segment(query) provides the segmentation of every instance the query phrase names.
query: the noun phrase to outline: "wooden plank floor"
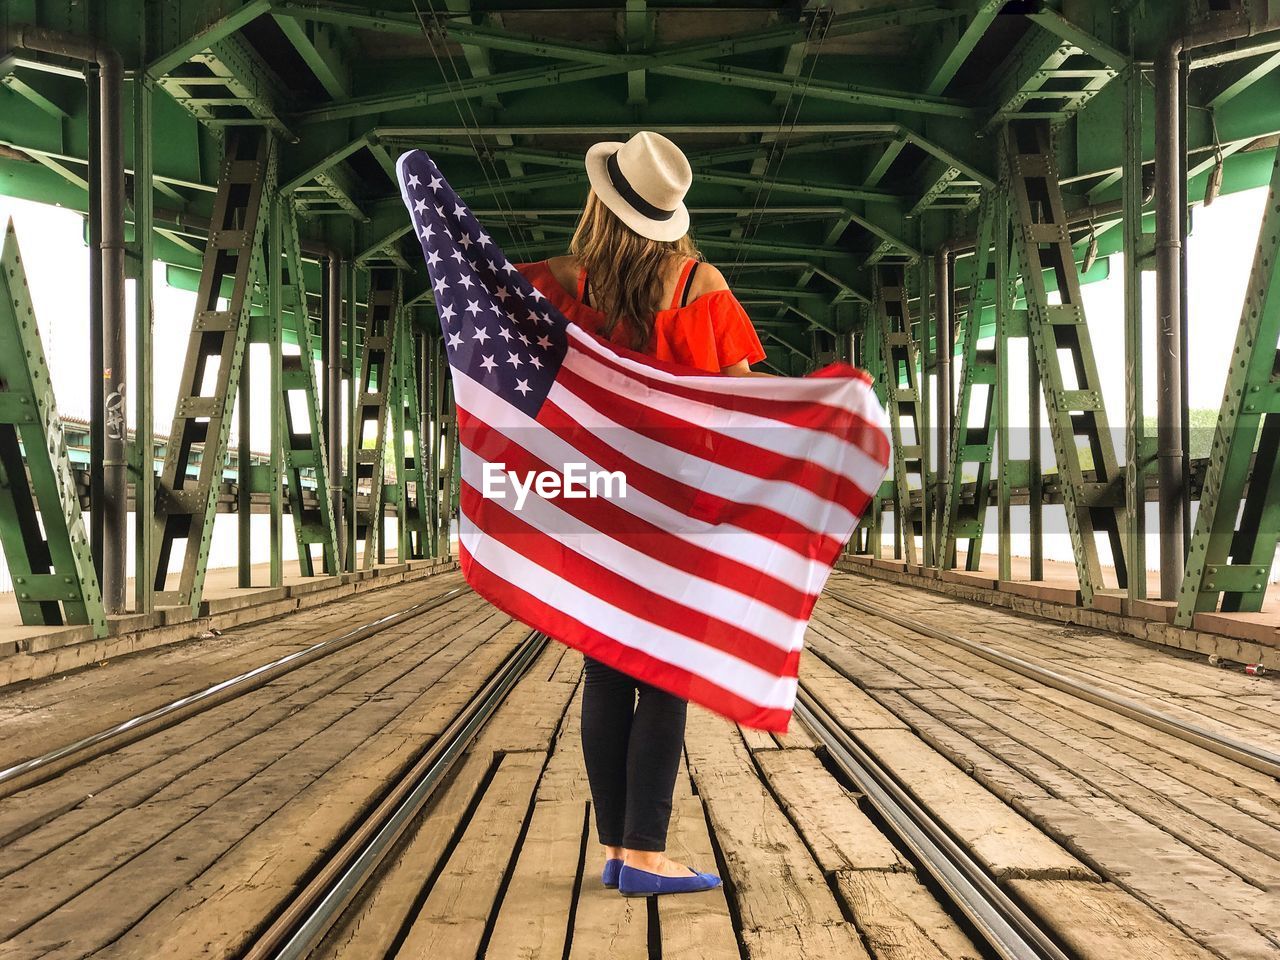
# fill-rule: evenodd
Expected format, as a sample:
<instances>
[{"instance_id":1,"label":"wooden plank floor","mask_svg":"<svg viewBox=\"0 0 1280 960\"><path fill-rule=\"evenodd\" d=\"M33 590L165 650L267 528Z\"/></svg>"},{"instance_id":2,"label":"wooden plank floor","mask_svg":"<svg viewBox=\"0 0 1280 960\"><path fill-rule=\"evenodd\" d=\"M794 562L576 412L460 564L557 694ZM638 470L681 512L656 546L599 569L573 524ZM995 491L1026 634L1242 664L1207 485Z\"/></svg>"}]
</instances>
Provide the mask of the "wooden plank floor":
<instances>
[{"instance_id":1,"label":"wooden plank floor","mask_svg":"<svg viewBox=\"0 0 1280 960\"><path fill-rule=\"evenodd\" d=\"M1187 940L1226 959L1280 957L1280 796L1275 779L992 664L956 646L937 641L824 597L815 613L803 675L811 682L833 675L858 687L870 704L862 711L882 726L859 735L962 838L976 844L985 861L1039 913L1060 917L1062 928L1079 930L1079 918L1114 912L1116 893L1180 930ZM1036 659L1166 713L1260 744L1280 746L1280 686L1266 678L1251 678L1098 631L1047 623L880 581L838 573L831 587L1023 658ZM1071 875L1033 867L1050 862L1039 853L1029 859L1013 856L1007 838L993 838L967 819L973 808L938 775L937 755L949 760L966 785L980 788L1094 874L1092 883L1072 883ZM1126 955L1152 954L1133 945Z\"/></svg>"},{"instance_id":2,"label":"wooden plank floor","mask_svg":"<svg viewBox=\"0 0 1280 960\"><path fill-rule=\"evenodd\" d=\"M619 958L973 960L987 956L917 864L887 835L862 798L837 777L803 727L779 737L742 729L692 707L669 837L672 855L726 878L717 892L652 901L629 900L603 888L578 734L582 657L552 644L451 771L447 782L320 948L325 958ZM390 778L424 750L527 631L468 593L446 606L289 674L268 686L0 802L0 960L235 956L368 809ZM824 598L814 617L801 678L837 719L1081 960L1142 956L1205 960L1280 956L1275 924L1280 877L1280 799L1273 780L926 638ZM454 585L457 577L441 577L291 615L274 623L137 657L0 697L0 712L25 740L2 748L14 760L52 746ZM834 585L1018 654L1049 660L1130 695L1262 742L1272 733L1275 685L1258 684L1105 635L1040 623L842 574Z\"/></svg>"}]
</instances>

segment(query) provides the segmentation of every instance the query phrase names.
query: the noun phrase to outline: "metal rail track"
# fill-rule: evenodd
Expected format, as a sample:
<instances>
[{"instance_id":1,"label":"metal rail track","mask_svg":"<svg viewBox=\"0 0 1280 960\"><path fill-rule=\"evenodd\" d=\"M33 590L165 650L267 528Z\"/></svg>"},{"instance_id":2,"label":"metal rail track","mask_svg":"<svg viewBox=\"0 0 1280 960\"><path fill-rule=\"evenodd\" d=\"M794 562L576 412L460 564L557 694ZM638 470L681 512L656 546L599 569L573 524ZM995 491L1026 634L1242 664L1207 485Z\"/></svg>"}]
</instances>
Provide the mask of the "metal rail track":
<instances>
[{"instance_id":1,"label":"metal rail track","mask_svg":"<svg viewBox=\"0 0 1280 960\"><path fill-rule=\"evenodd\" d=\"M1049 933L1025 912L968 853L929 812L924 809L861 744L849 734L803 685L799 690L795 713L825 747L829 756L855 784L899 840L909 850L1002 960L1070 960Z\"/></svg>"},{"instance_id":2,"label":"metal rail track","mask_svg":"<svg viewBox=\"0 0 1280 960\"><path fill-rule=\"evenodd\" d=\"M395 781L373 810L242 956L242 960L301 960L316 948L417 816L421 813L451 767L545 647L549 637L534 630L510 655L416 763Z\"/></svg>"},{"instance_id":3,"label":"metal rail track","mask_svg":"<svg viewBox=\"0 0 1280 960\"><path fill-rule=\"evenodd\" d=\"M935 640L954 645L999 666L1188 742L1275 778L1280 778L1280 754L1276 751L1167 715L1136 701L1044 665L1006 653L976 641L899 614L874 604L851 597L834 590L828 590L827 595L845 605Z\"/></svg>"},{"instance_id":4,"label":"metal rail track","mask_svg":"<svg viewBox=\"0 0 1280 960\"><path fill-rule=\"evenodd\" d=\"M190 717L257 689L288 673L437 608L465 594L467 588L457 587L302 649L116 724L110 727L0 771L0 798L48 780L69 769L174 725Z\"/></svg>"}]
</instances>

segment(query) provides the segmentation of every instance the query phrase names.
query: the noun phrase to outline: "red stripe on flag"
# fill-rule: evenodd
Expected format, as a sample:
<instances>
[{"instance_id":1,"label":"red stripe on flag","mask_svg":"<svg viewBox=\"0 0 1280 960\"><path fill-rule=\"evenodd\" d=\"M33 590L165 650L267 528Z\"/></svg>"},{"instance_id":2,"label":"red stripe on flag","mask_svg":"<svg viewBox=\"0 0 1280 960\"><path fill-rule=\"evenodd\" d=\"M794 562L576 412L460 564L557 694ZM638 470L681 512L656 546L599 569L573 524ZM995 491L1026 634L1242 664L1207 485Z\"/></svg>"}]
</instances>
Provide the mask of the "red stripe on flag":
<instances>
[{"instance_id":1,"label":"red stripe on flag","mask_svg":"<svg viewBox=\"0 0 1280 960\"><path fill-rule=\"evenodd\" d=\"M689 700L747 726L772 732L786 733L791 715L791 710L762 707L701 676L694 674L628 646L584 624L562 611L551 607L510 581L494 574L474 559L463 545L459 543L461 568L469 585L500 610L603 663L679 697Z\"/></svg>"},{"instance_id":2,"label":"red stripe on flag","mask_svg":"<svg viewBox=\"0 0 1280 960\"><path fill-rule=\"evenodd\" d=\"M550 572L583 588L602 601L635 617L658 625L689 638L690 643L698 643L722 651L773 675L797 677L800 650L785 650L706 613L686 606L638 585L633 581L571 549L494 501L488 500L464 479L460 488L460 507L477 529Z\"/></svg>"},{"instance_id":3,"label":"red stripe on flag","mask_svg":"<svg viewBox=\"0 0 1280 960\"><path fill-rule=\"evenodd\" d=\"M883 427L867 420L855 411L819 402L789 400L771 397L759 397L702 389L696 386L697 378L681 367L667 369L639 355L632 355L582 330L600 349L588 351L571 336L568 349L593 359L625 377L640 382L651 389L733 411L830 434L856 446L875 461L887 464L891 455L889 440ZM628 359L675 374L684 374L678 382L649 376L619 363L613 353L623 354ZM849 367L849 376L870 385L870 378L862 371ZM832 375L823 370L824 376Z\"/></svg>"},{"instance_id":4,"label":"red stripe on flag","mask_svg":"<svg viewBox=\"0 0 1280 960\"><path fill-rule=\"evenodd\" d=\"M628 487L644 493L687 516L710 523L730 525L772 540L789 548L800 556L812 558L824 564L833 564L844 543L831 536L815 532L785 515L760 505L742 504L690 486L632 460L604 442L551 401L547 400L538 411L537 422L606 470L621 470L627 478Z\"/></svg>"},{"instance_id":5,"label":"red stripe on flag","mask_svg":"<svg viewBox=\"0 0 1280 960\"><path fill-rule=\"evenodd\" d=\"M722 584L735 584L734 588L792 617L808 618L818 597L755 567L707 550L633 514L605 498L562 500L558 506L594 529L605 533L617 541L686 573ZM459 407L460 442L483 461L506 464L508 469L522 473L549 470L559 473L564 467L550 465Z\"/></svg>"},{"instance_id":6,"label":"red stripe on flag","mask_svg":"<svg viewBox=\"0 0 1280 960\"><path fill-rule=\"evenodd\" d=\"M857 516L861 516L870 500L869 494L847 477L832 471L814 461L788 456L684 420L593 383L568 368L562 368L556 382L596 409L607 412L608 417L618 425L685 453L713 462L718 466L767 480L792 483L819 497L838 504ZM780 425L772 428L754 428L763 436L768 429L784 430L789 428Z\"/></svg>"}]
</instances>

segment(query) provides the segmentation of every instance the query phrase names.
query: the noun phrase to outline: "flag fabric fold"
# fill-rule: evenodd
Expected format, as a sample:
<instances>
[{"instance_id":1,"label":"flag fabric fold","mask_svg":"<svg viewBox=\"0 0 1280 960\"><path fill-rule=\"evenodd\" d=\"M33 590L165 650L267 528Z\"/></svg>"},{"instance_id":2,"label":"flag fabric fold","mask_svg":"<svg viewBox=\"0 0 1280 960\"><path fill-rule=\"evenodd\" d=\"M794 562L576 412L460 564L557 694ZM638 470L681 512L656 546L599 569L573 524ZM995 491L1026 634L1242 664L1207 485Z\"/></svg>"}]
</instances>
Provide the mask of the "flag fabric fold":
<instances>
[{"instance_id":1,"label":"flag fabric fold","mask_svg":"<svg viewBox=\"0 0 1280 960\"><path fill-rule=\"evenodd\" d=\"M460 442L459 558L468 583L495 606L590 657L750 727L785 732L794 704L804 631L832 566L886 473L890 455L885 416L866 373L840 363L803 378L730 377L683 369L610 344L572 324L518 271L445 180L427 153L415 149L398 158L397 172L403 198L425 257L454 387Z\"/></svg>"}]
</instances>

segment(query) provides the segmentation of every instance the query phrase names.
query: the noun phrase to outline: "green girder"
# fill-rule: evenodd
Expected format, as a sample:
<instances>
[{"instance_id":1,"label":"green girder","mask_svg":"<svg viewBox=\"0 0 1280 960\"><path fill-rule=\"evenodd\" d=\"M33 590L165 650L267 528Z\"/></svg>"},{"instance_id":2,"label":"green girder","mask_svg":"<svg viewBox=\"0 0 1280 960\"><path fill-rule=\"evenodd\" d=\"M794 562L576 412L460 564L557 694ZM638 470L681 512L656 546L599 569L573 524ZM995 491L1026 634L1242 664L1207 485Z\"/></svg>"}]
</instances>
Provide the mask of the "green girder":
<instances>
[{"instance_id":1,"label":"green girder","mask_svg":"<svg viewBox=\"0 0 1280 960\"><path fill-rule=\"evenodd\" d=\"M95 637L106 636L107 626L99 583L93 563L85 524L50 377L12 222L8 223L0 255L0 541L13 583L19 613L23 624L88 624Z\"/></svg>"}]
</instances>

